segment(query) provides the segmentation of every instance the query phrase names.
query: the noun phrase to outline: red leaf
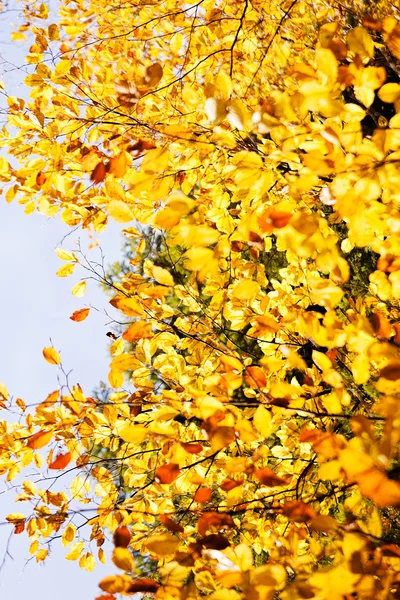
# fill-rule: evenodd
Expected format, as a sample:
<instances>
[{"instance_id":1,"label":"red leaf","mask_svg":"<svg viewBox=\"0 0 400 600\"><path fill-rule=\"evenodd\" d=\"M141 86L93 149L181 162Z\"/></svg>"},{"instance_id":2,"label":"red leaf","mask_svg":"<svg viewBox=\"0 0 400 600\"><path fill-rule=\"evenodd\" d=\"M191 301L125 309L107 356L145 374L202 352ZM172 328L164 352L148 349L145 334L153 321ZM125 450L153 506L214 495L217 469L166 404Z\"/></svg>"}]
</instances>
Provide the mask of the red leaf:
<instances>
[{"instance_id":1,"label":"red leaf","mask_svg":"<svg viewBox=\"0 0 400 600\"><path fill-rule=\"evenodd\" d=\"M89 314L90 310L89 308L83 308L85 309L80 309L73 312L73 313L70 317L70 319L76 322L80 322L86 319Z\"/></svg>"},{"instance_id":2,"label":"red leaf","mask_svg":"<svg viewBox=\"0 0 400 600\"><path fill-rule=\"evenodd\" d=\"M126 590L129 594L141 592L146 593L155 593L161 585L155 580L144 578L133 581L130 585L128 589Z\"/></svg>"},{"instance_id":3,"label":"red leaf","mask_svg":"<svg viewBox=\"0 0 400 600\"><path fill-rule=\"evenodd\" d=\"M179 533L183 533L184 531L184 527L178 523L177 523L170 518L166 515L160 515L160 520L161 522L169 531Z\"/></svg>"},{"instance_id":4,"label":"red leaf","mask_svg":"<svg viewBox=\"0 0 400 600\"><path fill-rule=\"evenodd\" d=\"M114 546L117 547L127 548L129 545L131 538L131 534L129 530L126 526L121 526L123 527L119 527L115 530L113 538Z\"/></svg>"},{"instance_id":5,"label":"red leaf","mask_svg":"<svg viewBox=\"0 0 400 600\"><path fill-rule=\"evenodd\" d=\"M94 184L98 184L105 180L106 172L106 168L104 163L103 162L99 162L96 166L91 174L90 180L93 181Z\"/></svg>"},{"instance_id":6,"label":"red leaf","mask_svg":"<svg viewBox=\"0 0 400 600\"><path fill-rule=\"evenodd\" d=\"M66 454L58 454L55 459L55 460L50 463L48 467L49 469L60 470L64 469L69 463L71 459L71 453L69 452L64 453Z\"/></svg>"},{"instance_id":7,"label":"red leaf","mask_svg":"<svg viewBox=\"0 0 400 600\"><path fill-rule=\"evenodd\" d=\"M155 472L155 478L158 483L165 484L169 484L173 482L178 476L180 471L178 464L174 463L169 463L157 468Z\"/></svg>"}]
</instances>

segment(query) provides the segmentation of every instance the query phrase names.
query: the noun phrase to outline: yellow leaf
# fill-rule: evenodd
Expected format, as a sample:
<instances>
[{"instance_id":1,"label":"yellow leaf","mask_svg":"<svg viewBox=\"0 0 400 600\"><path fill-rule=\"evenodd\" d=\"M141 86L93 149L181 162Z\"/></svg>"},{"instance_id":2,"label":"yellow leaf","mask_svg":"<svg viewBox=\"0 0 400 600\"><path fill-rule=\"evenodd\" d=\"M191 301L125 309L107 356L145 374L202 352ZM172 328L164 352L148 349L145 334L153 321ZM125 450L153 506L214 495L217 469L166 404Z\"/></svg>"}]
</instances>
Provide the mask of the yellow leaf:
<instances>
[{"instance_id":1,"label":"yellow leaf","mask_svg":"<svg viewBox=\"0 0 400 600\"><path fill-rule=\"evenodd\" d=\"M76 533L76 527L72 524L68 524L64 531L62 535L62 543L64 546L68 546L75 539Z\"/></svg>"},{"instance_id":2,"label":"yellow leaf","mask_svg":"<svg viewBox=\"0 0 400 600\"><path fill-rule=\"evenodd\" d=\"M75 263L69 263L67 264L62 266L55 274L59 277L66 277L71 275L74 271L75 267Z\"/></svg>"},{"instance_id":3,"label":"yellow leaf","mask_svg":"<svg viewBox=\"0 0 400 600\"><path fill-rule=\"evenodd\" d=\"M56 248L55 252L60 259L66 261L77 261L77 260L76 256L72 253L61 248Z\"/></svg>"},{"instance_id":4,"label":"yellow leaf","mask_svg":"<svg viewBox=\"0 0 400 600\"><path fill-rule=\"evenodd\" d=\"M117 296L111 300L110 299L110 304L122 312L126 315L130 317L135 317L143 315L143 309L139 301L135 298L128 298L121 296Z\"/></svg>"},{"instance_id":5,"label":"yellow leaf","mask_svg":"<svg viewBox=\"0 0 400 600\"><path fill-rule=\"evenodd\" d=\"M125 571L132 572L135 566L132 554L128 548L116 547L113 552L112 559L113 563L119 568Z\"/></svg>"},{"instance_id":6,"label":"yellow leaf","mask_svg":"<svg viewBox=\"0 0 400 600\"><path fill-rule=\"evenodd\" d=\"M108 576L102 579L99 584L100 589L111 594L119 593L123 592L128 589L129 585L131 581L130 577L125 574L119 575Z\"/></svg>"},{"instance_id":7,"label":"yellow leaf","mask_svg":"<svg viewBox=\"0 0 400 600\"><path fill-rule=\"evenodd\" d=\"M7 388L4 383L0 382L0 402L2 398L6 400L8 400L9 396Z\"/></svg>"},{"instance_id":8,"label":"yellow leaf","mask_svg":"<svg viewBox=\"0 0 400 600\"><path fill-rule=\"evenodd\" d=\"M131 443L136 443L140 444L149 436L149 432L147 428L143 426L139 425L123 425L122 427L118 428L117 432L119 436L126 442Z\"/></svg>"},{"instance_id":9,"label":"yellow leaf","mask_svg":"<svg viewBox=\"0 0 400 600\"><path fill-rule=\"evenodd\" d=\"M60 77L64 77L66 74L70 72L72 64L70 60L60 60L56 66L55 70L54 70L52 78L55 79Z\"/></svg>"},{"instance_id":10,"label":"yellow leaf","mask_svg":"<svg viewBox=\"0 0 400 600\"><path fill-rule=\"evenodd\" d=\"M366 383L369 379L370 375L370 362L367 356L362 353L355 357L351 364L351 370L356 384L359 385Z\"/></svg>"},{"instance_id":11,"label":"yellow leaf","mask_svg":"<svg viewBox=\"0 0 400 600\"><path fill-rule=\"evenodd\" d=\"M88 572L89 572L93 571L96 565L95 560L93 556L90 552L85 553L87 554L81 556L79 563L80 568L84 569Z\"/></svg>"},{"instance_id":12,"label":"yellow leaf","mask_svg":"<svg viewBox=\"0 0 400 600\"><path fill-rule=\"evenodd\" d=\"M45 347L42 352L44 357L46 361L50 363L50 364L57 365L61 363L61 358L59 354L54 348L50 347Z\"/></svg>"},{"instance_id":13,"label":"yellow leaf","mask_svg":"<svg viewBox=\"0 0 400 600\"><path fill-rule=\"evenodd\" d=\"M250 300L254 298L260 290L260 287L259 283L250 279L244 278L235 284L232 290L232 296L240 300Z\"/></svg>"},{"instance_id":14,"label":"yellow leaf","mask_svg":"<svg viewBox=\"0 0 400 600\"><path fill-rule=\"evenodd\" d=\"M162 285L170 286L174 286L174 281L172 275L167 270L163 268L158 266L154 266L152 270L152 274L154 279L159 283Z\"/></svg>"},{"instance_id":15,"label":"yellow leaf","mask_svg":"<svg viewBox=\"0 0 400 600\"><path fill-rule=\"evenodd\" d=\"M145 546L149 552L158 556L167 556L174 553L179 545L181 541L176 537L170 534L165 533L165 534L151 536L145 543Z\"/></svg>"},{"instance_id":16,"label":"yellow leaf","mask_svg":"<svg viewBox=\"0 0 400 600\"><path fill-rule=\"evenodd\" d=\"M80 556L84 548L84 541L74 543L70 548L70 549L69 553L64 557L68 560L77 560Z\"/></svg>"},{"instance_id":17,"label":"yellow leaf","mask_svg":"<svg viewBox=\"0 0 400 600\"><path fill-rule=\"evenodd\" d=\"M120 340L116 340L111 344L110 348L110 352L111 356L116 356L120 354L124 351L124 340L122 339L118 339Z\"/></svg>"},{"instance_id":18,"label":"yellow leaf","mask_svg":"<svg viewBox=\"0 0 400 600\"><path fill-rule=\"evenodd\" d=\"M128 204L127 204L121 200L112 200L107 206L107 211L111 218L118 222L122 223L126 223L133 220L134 218L132 211Z\"/></svg>"},{"instance_id":19,"label":"yellow leaf","mask_svg":"<svg viewBox=\"0 0 400 600\"><path fill-rule=\"evenodd\" d=\"M40 549L36 554L36 560L37 562L41 562L45 560L48 554L48 550L46 549Z\"/></svg>"},{"instance_id":20,"label":"yellow leaf","mask_svg":"<svg viewBox=\"0 0 400 600\"><path fill-rule=\"evenodd\" d=\"M264 438L270 436L273 430L271 412L267 410L264 406L260 405L256 410L253 417L253 423L255 427Z\"/></svg>"},{"instance_id":21,"label":"yellow leaf","mask_svg":"<svg viewBox=\"0 0 400 600\"><path fill-rule=\"evenodd\" d=\"M24 514L20 513L10 513L6 518L7 521L13 523L17 523L26 519L26 517Z\"/></svg>"},{"instance_id":22,"label":"yellow leaf","mask_svg":"<svg viewBox=\"0 0 400 600\"><path fill-rule=\"evenodd\" d=\"M77 297L81 297L85 294L86 290L86 281L82 281L78 283L72 288L72 294Z\"/></svg>"},{"instance_id":23,"label":"yellow leaf","mask_svg":"<svg viewBox=\"0 0 400 600\"><path fill-rule=\"evenodd\" d=\"M124 380L124 376L122 372L115 369L111 369L108 375L108 380L110 384L113 388L117 389L123 386Z\"/></svg>"},{"instance_id":24,"label":"yellow leaf","mask_svg":"<svg viewBox=\"0 0 400 600\"><path fill-rule=\"evenodd\" d=\"M397 101L400 97L400 84L396 83L387 83L380 88L378 92L379 98L384 102L389 103L393 103Z\"/></svg>"},{"instance_id":25,"label":"yellow leaf","mask_svg":"<svg viewBox=\"0 0 400 600\"><path fill-rule=\"evenodd\" d=\"M367 30L360 26L353 29L348 33L346 41L348 49L355 54L359 55L364 62L368 61L374 54L374 43L372 39Z\"/></svg>"}]
</instances>

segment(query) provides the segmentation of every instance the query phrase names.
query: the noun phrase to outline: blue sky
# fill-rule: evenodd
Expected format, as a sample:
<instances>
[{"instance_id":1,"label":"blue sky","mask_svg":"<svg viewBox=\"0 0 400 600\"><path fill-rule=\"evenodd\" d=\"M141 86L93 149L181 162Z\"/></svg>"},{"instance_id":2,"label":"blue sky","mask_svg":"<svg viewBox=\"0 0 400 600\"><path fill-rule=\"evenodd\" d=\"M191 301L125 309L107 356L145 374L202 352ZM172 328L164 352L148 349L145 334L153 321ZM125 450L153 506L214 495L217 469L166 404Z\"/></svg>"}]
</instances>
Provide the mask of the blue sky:
<instances>
[{"instance_id":1,"label":"blue sky","mask_svg":"<svg viewBox=\"0 0 400 600\"><path fill-rule=\"evenodd\" d=\"M42 349L51 343L60 352L65 370L70 371L70 383L79 382L85 393L90 394L99 381L107 379L108 365L108 339L105 334L110 328L104 310L109 307L107 298L94 281L89 281L86 296L78 299L71 294L71 288L85 274L78 269L71 277L61 279L54 274L62 264L54 252L66 234L71 233L63 242L64 249L75 250L79 239L84 249L90 242L86 233L79 230L73 233L58 218L48 219L38 214L25 215L22 206L17 203L7 204L0 195L0 273L1 279L0 312L1 335L0 340L0 379L14 397L21 397L27 405L38 403L58 387L57 368L46 363L42 355ZM91 600L101 593L97 585L101 578L117 570L111 563L99 566L90 574L81 570L76 562L65 561L64 557L67 552L58 539L52 546L50 555L45 563L39 564L28 554L29 542L25 534L9 537L13 527L3 524L0 528L0 563L4 559L0 574L0 597L4 600L55 600L69 600L73 597ZM9 94L26 98L26 92L21 83L24 75L21 70L10 67L10 63L17 66L24 64L25 46L10 42L11 22L18 22L18 12L0 13L0 76ZM108 264L119 258L121 245L120 225L112 224L98 238ZM0 523L10 511L29 512L27 504L13 504L14 492L0 478ZM74 311L88 306L97 307L98 311L92 309L87 320L78 324L68 319ZM93 260L100 260L99 249L88 250L88 256ZM8 0L9 9L19 7L15 0ZM14 418L1 410L0 419ZM109 545L105 550L109 559L110 551ZM23 478L29 479L29 470ZM49 4L55 8L56 0Z\"/></svg>"}]
</instances>

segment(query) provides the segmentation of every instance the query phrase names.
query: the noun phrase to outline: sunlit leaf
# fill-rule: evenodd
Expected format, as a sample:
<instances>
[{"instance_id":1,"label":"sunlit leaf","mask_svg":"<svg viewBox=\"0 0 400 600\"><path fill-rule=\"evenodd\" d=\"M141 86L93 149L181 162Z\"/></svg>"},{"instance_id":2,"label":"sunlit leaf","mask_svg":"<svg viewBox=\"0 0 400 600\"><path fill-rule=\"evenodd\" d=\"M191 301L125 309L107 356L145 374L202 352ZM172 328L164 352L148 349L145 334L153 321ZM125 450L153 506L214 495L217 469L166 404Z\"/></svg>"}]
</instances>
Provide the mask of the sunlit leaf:
<instances>
[{"instance_id":1,"label":"sunlit leaf","mask_svg":"<svg viewBox=\"0 0 400 600\"><path fill-rule=\"evenodd\" d=\"M157 468L155 472L155 477L158 482L162 484L169 484L173 482L178 476L180 471L179 465L175 463L168 463Z\"/></svg>"},{"instance_id":2,"label":"sunlit leaf","mask_svg":"<svg viewBox=\"0 0 400 600\"><path fill-rule=\"evenodd\" d=\"M55 349L51 347L46 347L48 348L44 348L42 352L45 359L48 363L55 365L57 365L61 363L61 358L59 354Z\"/></svg>"},{"instance_id":3,"label":"sunlit leaf","mask_svg":"<svg viewBox=\"0 0 400 600\"><path fill-rule=\"evenodd\" d=\"M51 440L53 436L53 432L49 431L40 431L30 436L27 442L27 446L33 449L39 449L43 447L48 444Z\"/></svg>"},{"instance_id":4,"label":"sunlit leaf","mask_svg":"<svg viewBox=\"0 0 400 600\"><path fill-rule=\"evenodd\" d=\"M90 310L89 308L83 308L85 309L80 309L73 312L73 313L70 317L70 319L76 322L80 322L84 320L88 317Z\"/></svg>"},{"instance_id":5,"label":"sunlit leaf","mask_svg":"<svg viewBox=\"0 0 400 600\"><path fill-rule=\"evenodd\" d=\"M131 572L134 568L135 564L132 554L126 547L121 547L117 546L113 551L112 560L115 565L119 568L125 571Z\"/></svg>"},{"instance_id":6,"label":"sunlit leaf","mask_svg":"<svg viewBox=\"0 0 400 600\"><path fill-rule=\"evenodd\" d=\"M49 469L58 470L62 470L70 463L71 459L71 452L67 452L63 454L61 453L56 456L56 457L48 466Z\"/></svg>"}]
</instances>

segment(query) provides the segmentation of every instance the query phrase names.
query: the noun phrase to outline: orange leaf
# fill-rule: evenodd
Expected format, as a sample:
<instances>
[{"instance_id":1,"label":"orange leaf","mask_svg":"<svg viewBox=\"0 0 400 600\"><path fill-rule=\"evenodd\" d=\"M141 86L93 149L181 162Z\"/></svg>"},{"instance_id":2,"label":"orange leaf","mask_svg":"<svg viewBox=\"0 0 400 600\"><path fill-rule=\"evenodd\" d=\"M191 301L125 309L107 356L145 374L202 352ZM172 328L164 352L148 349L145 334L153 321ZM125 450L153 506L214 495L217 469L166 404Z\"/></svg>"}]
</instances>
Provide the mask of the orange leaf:
<instances>
[{"instance_id":1,"label":"orange leaf","mask_svg":"<svg viewBox=\"0 0 400 600\"><path fill-rule=\"evenodd\" d=\"M203 448L202 444L198 443L187 443L181 442L182 447L187 453L192 454L198 454L202 452Z\"/></svg>"},{"instance_id":2,"label":"orange leaf","mask_svg":"<svg viewBox=\"0 0 400 600\"><path fill-rule=\"evenodd\" d=\"M357 483L362 494L373 501L380 508L391 506L396 506L400 504L400 482L388 479L383 472L376 468L372 468L364 472L357 476Z\"/></svg>"},{"instance_id":3,"label":"orange leaf","mask_svg":"<svg viewBox=\"0 0 400 600\"><path fill-rule=\"evenodd\" d=\"M380 32L383 30L383 26L382 22L376 19L369 15L365 15L362 19L362 25L367 29Z\"/></svg>"},{"instance_id":4,"label":"orange leaf","mask_svg":"<svg viewBox=\"0 0 400 600\"><path fill-rule=\"evenodd\" d=\"M242 481L238 481L227 479L220 484L220 486L223 491L228 492L232 489L236 488L237 487L243 483Z\"/></svg>"},{"instance_id":5,"label":"orange leaf","mask_svg":"<svg viewBox=\"0 0 400 600\"><path fill-rule=\"evenodd\" d=\"M169 531L179 533L183 533L184 531L184 527L178 523L177 523L170 518L166 515L160 515L160 520L161 522Z\"/></svg>"},{"instance_id":6,"label":"orange leaf","mask_svg":"<svg viewBox=\"0 0 400 600\"><path fill-rule=\"evenodd\" d=\"M396 323L394 324L395 334L393 340L396 345L400 345L400 323Z\"/></svg>"},{"instance_id":7,"label":"orange leaf","mask_svg":"<svg viewBox=\"0 0 400 600\"><path fill-rule=\"evenodd\" d=\"M64 469L69 463L71 459L71 453L69 452L64 453L66 454L58 454L54 460L50 463L48 467L49 469L60 470Z\"/></svg>"},{"instance_id":8,"label":"orange leaf","mask_svg":"<svg viewBox=\"0 0 400 600\"><path fill-rule=\"evenodd\" d=\"M117 528L114 533L113 540L115 548L116 547L127 548L129 545L131 538L131 534L127 526L123 526Z\"/></svg>"},{"instance_id":9,"label":"orange leaf","mask_svg":"<svg viewBox=\"0 0 400 600\"><path fill-rule=\"evenodd\" d=\"M155 472L155 478L158 483L165 484L169 484L173 482L178 476L180 471L178 464L174 463L169 463L157 468Z\"/></svg>"},{"instance_id":10,"label":"orange leaf","mask_svg":"<svg viewBox=\"0 0 400 600\"><path fill-rule=\"evenodd\" d=\"M83 308L85 309L80 309L73 312L73 313L70 317L70 319L76 322L80 322L86 319L89 314L90 310L89 308Z\"/></svg>"},{"instance_id":11,"label":"orange leaf","mask_svg":"<svg viewBox=\"0 0 400 600\"><path fill-rule=\"evenodd\" d=\"M256 366L251 366L246 368L246 372L245 379L246 383L252 388L263 388L266 386L267 382L266 376L264 372L260 367Z\"/></svg>"},{"instance_id":12,"label":"orange leaf","mask_svg":"<svg viewBox=\"0 0 400 600\"><path fill-rule=\"evenodd\" d=\"M139 157L145 150L152 149L156 148L156 147L152 142L148 142L144 140L139 140L127 148L127 151L131 153L133 158L135 159Z\"/></svg>"},{"instance_id":13,"label":"orange leaf","mask_svg":"<svg viewBox=\"0 0 400 600\"><path fill-rule=\"evenodd\" d=\"M388 380L393 381L400 379L400 363L396 363L396 364L385 366L380 372L380 376Z\"/></svg>"},{"instance_id":14,"label":"orange leaf","mask_svg":"<svg viewBox=\"0 0 400 600\"><path fill-rule=\"evenodd\" d=\"M108 173L112 174L116 177L123 177L127 170L127 158L125 152L121 151L116 157L112 157L107 165L106 169Z\"/></svg>"},{"instance_id":15,"label":"orange leaf","mask_svg":"<svg viewBox=\"0 0 400 600\"><path fill-rule=\"evenodd\" d=\"M143 321L137 321L132 323L128 329L124 332L122 336L125 341L132 342L137 341L141 339L151 339L154 335L152 329L151 324Z\"/></svg>"},{"instance_id":16,"label":"orange leaf","mask_svg":"<svg viewBox=\"0 0 400 600\"><path fill-rule=\"evenodd\" d=\"M233 520L231 516L227 514L214 512L205 512L200 518L198 522L197 527L199 534L203 537L210 528L216 528L217 530L229 528L234 528L234 524Z\"/></svg>"},{"instance_id":17,"label":"orange leaf","mask_svg":"<svg viewBox=\"0 0 400 600\"><path fill-rule=\"evenodd\" d=\"M154 87L158 84L161 79L163 75L163 69L161 63L155 63L146 69L146 73L143 79L143 85L149 88Z\"/></svg>"},{"instance_id":18,"label":"orange leaf","mask_svg":"<svg viewBox=\"0 0 400 600\"><path fill-rule=\"evenodd\" d=\"M282 508L282 514L286 516L290 520L296 522L305 522L316 517L317 513L308 505L300 501L293 500L285 503Z\"/></svg>"},{"instance_id":19,"label":"orange leaf","mask_svg":"<svg viewBox=\"0 0 400 600\"><path fill-rule=\"evenodd\" d=\"M236 432L234 427L226 426L221 426L211 431L209 435L211 444L211 448L213 452L219 450L228 446L236 440Z\"/></svg>"},{"instance_id":20,"label":"orange leaf","mask_svg":"<svg viewBox=\"0 0 400 600\"><path fill-rule=\"evenodd\" d=\"M196 492L194 496L194 500L197 501L195 502L204 503L211 499L212 493L211 489L204 487L200 487Z\"/></svg>"},{"instance_id":21,"label":"orange leaf","mask_svg":"<svg viewBox=\"0 0 400 600\"><path fill-rule=\"evenodd\" d=\"M14 534L19 534L23 532L25 528L25 521L20 521L20 522L15 524L14 530Z\"/></svg>"},{"instance_id":22,"label":"orange leaf","mask_svg":"<svg viewBox=\"0 0 400 600\"><path fill-rule=\"evenodd\" d=\"M39 431L28 438L27 446L32 449L38 449L43 447L48 444L51 440L53 436L53 432L49 431Z\"/></svg>"},{"instance_id":23,"label":"orange leaf","mask_svg":"<svg viewBox=\"0 0 400 600\"><path fill-rule=\"evenodd\" d=\"M324 434L324 433L319 431L315 429L311 430L303 429L305 430L302 430L299 436L299 442L304 443L313 443L321 438Z\"/></svg>"},{"instance_id":24,"label":"orange leaf","mask_svg":"<svg viewBox=\"0 0 400 600\"><path fill-rule=\"evenodd\" d=\"M280 211L272 207L270 207L260 215L258 219L258 223L261 230L265 233L271 233L275 229L279 229L285 227L289 222L293 214L281 211Z\"/></svg>"},{"instance_id":25,"label":"orange leaf","mask_svg":"<svg viewBox=\"0 0 400 600\"><path fill-rule=\"evenodd\" d=\"M98 184L105 180L106 172L106 168L104 163L103 162L99 162L96 166L91 174L90 179L95 183L93 184Z\"/></svg>"},{"instance_id":26,"label":"orange leaf","mask_svg":"<svg viewBox=\"0 0 400 600\"><path fill-rule=\"evenodd\" d=\"M40 186L41 186L46 182L47 178L45 174L41 171L37 174L36 179L36 184Z\"/></svg>"},{"instance_id":27,"label":"orange leaf","mask_svg":"<svg viewBox=\"0 0 400 600\"><path fill-rule=\"evenodd\" d=\"M255 470L255 475L262 485L265 485L269 487L279 486L287 484L285 480L275 474L272 470L267 467Z\"/></svg>"},{"instance_id":28,"label":"orange leaf","mask_svg":"<svg viewBox=\"0 0 400 600\"><path fill-rule=\"evenodd\" d=\"M155 580L144 578L133 581L126 591L128 594L139 593L139 592L146 593L155 593L161 585Z\"/></svg>"},{"instance_id":29,"label":"orange leaf","mask_svg":"<svg viewBox=\"0 0 400 600\"><path fill-rule=\"evenodd\" d=\"M379 337L383 339L389 339L391 335L391 326L389 320L385 316L378 312L373 312L370 318L370 322L375 334Z\"/></svg>"}]
</instances>

